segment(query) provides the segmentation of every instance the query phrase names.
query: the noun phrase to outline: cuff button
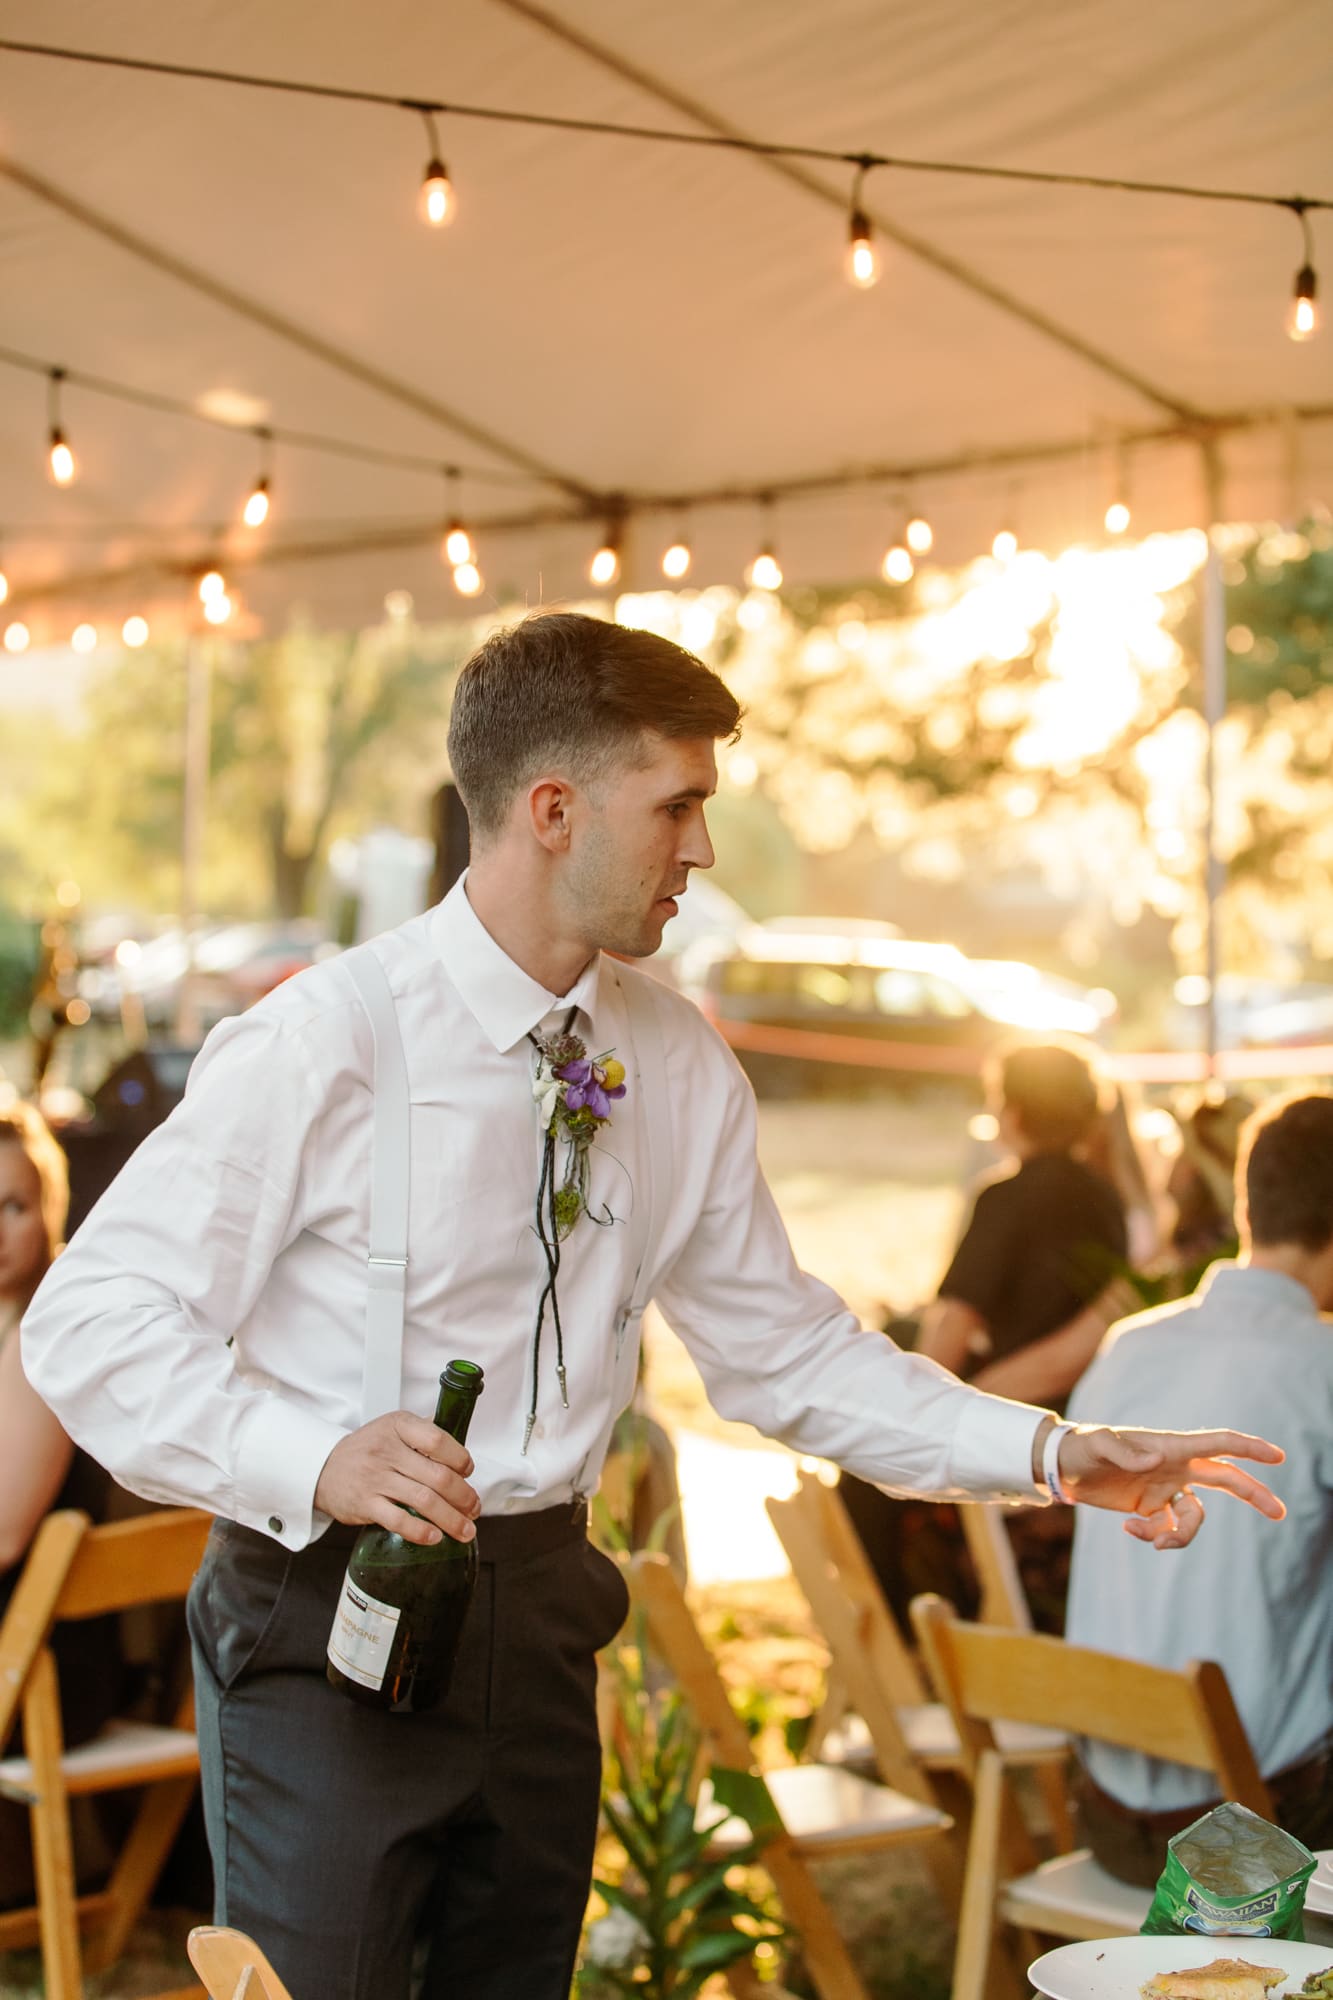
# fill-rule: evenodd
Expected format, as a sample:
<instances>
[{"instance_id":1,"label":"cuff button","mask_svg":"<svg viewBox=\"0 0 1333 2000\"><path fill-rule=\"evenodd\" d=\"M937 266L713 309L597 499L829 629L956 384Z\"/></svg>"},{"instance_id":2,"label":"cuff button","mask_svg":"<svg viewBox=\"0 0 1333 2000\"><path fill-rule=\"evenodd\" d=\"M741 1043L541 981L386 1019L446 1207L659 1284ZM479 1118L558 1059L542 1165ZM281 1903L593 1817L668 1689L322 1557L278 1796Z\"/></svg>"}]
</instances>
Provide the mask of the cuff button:
<instances>
[{"instance_id":1,"label":"cuff button","mask_svg":"<svg viewBox=\"0 0 1333 2000\"><path fill-rule=\"evenodd\" d=\"M276 1535L280 1535L284 1530L285 1524L282 1518L276 1515L271 1515L268 1520L268 1527L271 1532Z\"/></svg>"}]
</instances>

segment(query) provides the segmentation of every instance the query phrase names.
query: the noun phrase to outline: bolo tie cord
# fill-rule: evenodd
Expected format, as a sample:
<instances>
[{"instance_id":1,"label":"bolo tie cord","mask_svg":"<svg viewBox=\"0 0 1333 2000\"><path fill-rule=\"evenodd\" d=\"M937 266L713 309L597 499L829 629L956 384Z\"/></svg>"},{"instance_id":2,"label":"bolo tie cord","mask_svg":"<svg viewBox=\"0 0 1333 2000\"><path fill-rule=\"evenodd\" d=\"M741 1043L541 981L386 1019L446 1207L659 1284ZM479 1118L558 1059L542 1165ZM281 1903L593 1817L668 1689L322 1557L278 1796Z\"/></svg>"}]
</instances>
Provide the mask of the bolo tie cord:
<instances>
[{"instance_id":1,"label":"bolo tie cord","mask_svg":"<svg viewBox=\"0 0 1333 2000\"><path fill-rule=\"evenodd\" d=\"M548 1126L543 1145L541 1172L536 1203L536 1226L547 1264L547 1280L540 1297L533 1340L530 1406L526 1418L522 1452L526 1456L537 1417L540 1351L547 1306L549 1301L557 1345L557 1375L563 1408L568 1409L567 1383L557 1285L561 1254L556 1208L555 1136ZM561 1030L562 1035L570 1035L578 1006L571 1006ZM536 1037L529 1030L528 1039L539 1048Z\"/></svg>"}]
</instances>

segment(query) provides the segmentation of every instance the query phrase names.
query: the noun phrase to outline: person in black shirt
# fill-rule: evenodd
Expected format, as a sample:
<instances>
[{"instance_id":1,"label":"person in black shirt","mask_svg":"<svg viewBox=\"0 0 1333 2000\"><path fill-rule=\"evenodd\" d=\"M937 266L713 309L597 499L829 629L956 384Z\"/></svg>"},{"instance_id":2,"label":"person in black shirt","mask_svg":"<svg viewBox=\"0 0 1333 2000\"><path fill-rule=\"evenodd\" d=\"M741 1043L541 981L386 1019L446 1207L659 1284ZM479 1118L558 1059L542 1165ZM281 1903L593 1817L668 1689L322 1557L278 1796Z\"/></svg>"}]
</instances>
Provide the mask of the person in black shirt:
<instances>
[{"instance_id":1,"label":"person in black shirt","mask_svg":"<svg viewBox=\"0 0 1333 2000\"><path fill-rule=\"evenodd\" d=\"M916 1348L981 1388L1060 1411L1112 1320L1135 1306L1124 1279L1128 1247L1125 1205L1116 1188L1079 1156L1103 1108L1099 1082L1091 1060L1073 1045L1054 1043L1013 1047L993 1064L990 1081L999 1130L1013 1159L983 1184L937 1297L922 1315ZM893 1500L845 1474L839 1489L890 1603L900 1617L918 1590L933 1589L951 1598L967 1616L975 1607L975 1590L954 1511ZM1016 1516L1016 1551L1036 1622L1051 1631L1061 1628L1069 1555L1069 1523L1062 1508Z\"/></svg>"}]
</instances>

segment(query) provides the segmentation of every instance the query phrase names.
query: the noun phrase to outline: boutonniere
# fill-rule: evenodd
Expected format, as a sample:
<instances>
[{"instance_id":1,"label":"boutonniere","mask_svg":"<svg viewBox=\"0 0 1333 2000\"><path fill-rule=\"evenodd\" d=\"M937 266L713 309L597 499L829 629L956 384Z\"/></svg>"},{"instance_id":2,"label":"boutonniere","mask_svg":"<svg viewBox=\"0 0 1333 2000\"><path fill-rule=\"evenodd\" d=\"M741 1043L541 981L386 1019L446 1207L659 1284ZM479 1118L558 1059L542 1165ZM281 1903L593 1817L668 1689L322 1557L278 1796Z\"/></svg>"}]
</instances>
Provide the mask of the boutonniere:
<instances>
[{"instance_id":1,"label":"boutonniere","mask_svg":"<svg viewBox=\"0 0 1333 2000\"><path fill-rule=\"evenodd\" d=\"M533 1341L531 1391L523 1444L525 1456L536 1423L541 1336L549 1303L556 1336L558 1381L563 1408L569 1407L557 1283L562 1243L583 1214L599 1224L614 1221L609 1212L595 1216L589 1206L590 1150L600 1130L609 1123L612 1103L626 1097L625 1066L610 1052L591 1058L582 1040L569 1031L573 1009L563 1030L555 1036L528 1035L538 1055L532 1086L543 1134L542 1159L536 1202L536 1226L547 1264L547 1280L539 1301ZM556 1151L561 1142L566 1146L563 1177L557 1171Z\"/></svg>"},{"instance_id":2,"label":"boutonniere","mask_svg":"<svg viewBox=\"0 0 1333 2000\"><path fill-rule=\"evenodd\" d=\"M610 1052L591 1059L579 1037L568 1033L552 1038L533 1037L539 1054L532 1088L547 1137L553 1141L563 1140L567 1148L564 1179L549 1197L556 1235L566 1237L586 1208L589 1172L588 1153L599 1131L610 1119L611 1103L626 1096L625 1067Z\"/></svg>"}]
</instances>

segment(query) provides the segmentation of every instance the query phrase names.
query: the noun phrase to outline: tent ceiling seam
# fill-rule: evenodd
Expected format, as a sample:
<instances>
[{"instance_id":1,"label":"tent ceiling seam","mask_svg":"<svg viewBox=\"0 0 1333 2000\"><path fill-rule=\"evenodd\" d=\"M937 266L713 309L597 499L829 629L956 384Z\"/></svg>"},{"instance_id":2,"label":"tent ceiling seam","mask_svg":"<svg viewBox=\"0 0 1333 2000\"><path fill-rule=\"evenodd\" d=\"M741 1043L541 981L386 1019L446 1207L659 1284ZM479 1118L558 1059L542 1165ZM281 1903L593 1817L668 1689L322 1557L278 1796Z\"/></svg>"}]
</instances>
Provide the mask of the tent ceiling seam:
<instances>
[{"instance_id":1,"label":"tent ceiling seam","mask_svg":"<svg viewBox=\"0 0 1333 2000\"><path fill-rule=\"evenodd\" d=\"M6 155L0 153L0 172L18 187L166 275L373 390L568 493L588 509L599 504L600 496L576 479L419 390L375 367L273 309L225 284L106 215Z\"/></svg>"},{"instance_id":2,"label":"tent ceiling seam","mask_svg":"<svg viewBox=\"0 0 1333 2000\"><path fill-rule=\"evenodd\" d=\"M1042 336L1186 424L1207 425L1210 415L1151 382L1128 364L1101 349L875 209L866 209L881 234L915 257ZM751 144L750 136L718 113L569 24L534 0L493 0L497 4L718 135ZM789 159L755 152L755 163L842 211L847 208L847 198Z\"/></svg>"}]
</instances>

